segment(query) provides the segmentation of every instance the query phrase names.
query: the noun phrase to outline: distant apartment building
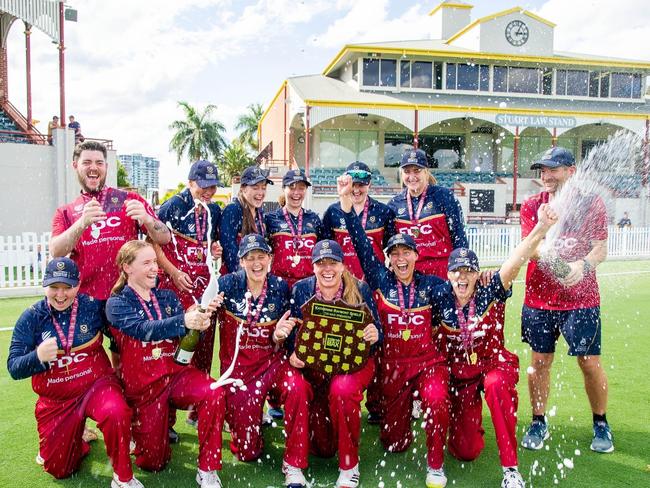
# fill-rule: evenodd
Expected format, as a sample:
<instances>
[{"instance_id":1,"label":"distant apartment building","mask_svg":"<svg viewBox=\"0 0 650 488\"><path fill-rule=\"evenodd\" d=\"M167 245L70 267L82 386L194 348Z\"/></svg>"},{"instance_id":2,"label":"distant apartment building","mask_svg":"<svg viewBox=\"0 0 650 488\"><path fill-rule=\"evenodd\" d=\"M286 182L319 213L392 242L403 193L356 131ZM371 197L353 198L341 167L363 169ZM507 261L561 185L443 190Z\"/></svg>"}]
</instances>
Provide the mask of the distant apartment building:
<instances>
[{"instance_id":1,"label":"distant apartment building","mask_svg":"<svg viewBox=\"0 0 650 488\"><path fill-rule=\"evenodd\" d=\"M138 153L132 154L122 154L117 156L119 160L125 168L128 174L128 179L132 186L142 190L150 190L159 188L159 171L160 163L158 159L152 157L144 156Z\"/></svg>"}]
</instances>

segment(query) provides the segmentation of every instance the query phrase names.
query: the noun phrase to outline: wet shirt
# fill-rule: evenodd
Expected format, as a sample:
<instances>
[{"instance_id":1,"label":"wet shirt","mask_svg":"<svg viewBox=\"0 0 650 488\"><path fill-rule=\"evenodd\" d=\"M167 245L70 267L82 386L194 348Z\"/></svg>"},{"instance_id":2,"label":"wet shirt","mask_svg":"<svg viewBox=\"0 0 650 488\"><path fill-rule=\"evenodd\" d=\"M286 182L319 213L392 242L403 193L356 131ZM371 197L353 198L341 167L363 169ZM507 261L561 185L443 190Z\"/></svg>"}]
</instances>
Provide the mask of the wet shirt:
<instances>
[{"instance_id":1,"label":"wet shirt","mask_svg":"<svg viewBox=\"0 0 650 488\"><path fill-rule=\"evenodd\" d=\"M244 209L238 199L235 199L223 209L220 228L220 240L223 250L223 261L222 274L234 272L239 269L238 246L242 237L243 214ZM265 237L267 236L263 212L260 208L255 214L255 225L258 233Z\"/></svg>"},{"instance_id":2,"label":"wet shirt","mask_svg":"<svg viewBox=\"0 0 650 488\"><path fill-rule=\"evenodd\" d=\"M364 279L363 272L359 259L350 239L344 216L339 203L335 202L328 208L323 218L324 234L323 238L336 240L341 246L344 253L344 263L352 274L358 279ZM365 228L365 232L373 247L377 257L383 260L383 249L387 242L394 232L394 214L388 206L369 197L369 205ZM359 217L363 219L363 210Z\"/></svg>"},{"instance_id":3,"label":"wet shirt","mask_svg":"<svg viewBox=\"0 0 650 488\"><path fill-rule=\"evenodd\" d=\"M139 232L145 232L145 228L126 215L125 200L137 200L143 203L146 210L151 216L155 215L150 205L137 193L106 187L96 194L82 193L72 202L57 209L52 222L52 236L58 236L69 228L82 216L84 205L94 197L102 206L107 218L93 224L84 230L70 255L79 268L81 281L80 292L104 301L109 297L111 288L117 280L119 273L115 260L119 250L125 242L138 238Z\"/></svg>"},{"instance_id":4,"label":"wet shirt","mask_svg":"<svg viewBox=\"0 0 650 488\"><path fill-rule=\"evenodd\" d=\"M395 214L395 225L396 231L410 235L415 239L419 253L419 258L416 266L417 270L427 274L434 274L442 278L446 278L446 267L448 258L452 250L459 247L469 247L465 232L461 207L451 190L435 185L428 185L426 190L418 197L412 197L412 208L410 213L406 189L391 199L388 204ZM417 222L415 218L422 198L425 198Z\"/></svg>"},{"instance_id":5,"label":"wet shirt","mask_svg":"<svg viewBox=\"0 0 650 488\"><path fill-rule=\"evenodd\" d=\"M322 222L319 216L311 210L302 210L302 228L298 229L299 216L295 216L290 212L284 213L283 208L279 208L265 216L266 227L273 251L273 261L271 269L271 273L286 280L290 287L297 281L313 274L313 268L311 260L312 249L323 234Z\"/></svg>"},{"instance_id":6,"label":"wet shirt","mask_svg":"<svg viewBox=\"0 0 650 488\"><path fill-rule=\"evenodd\" d=\"M20 379L31 377L33 390L40 396L56 400L67 400L84 394L97 379L113 373L108 357L102 346L102 331L106 324L102 310L102 303L79 293L76 320L72 345L67 353L55 328L53 317L58 323L67 341L73 306L63 311L48 307L47 299L41 300L24 311L16 323L13 333L8 358L8 370L13 378ZM48 363L41 363L37 355L36 349L42 342L51 337L57 338L57 359Z\"/></svg>"},{"instance_id":7,"label":"wet shirt","mask_svg":"<svg viewBox=\"0 0 650 488\"><path fill-rule=\"evenodd\" d=\"M169 243L161 247L166 257L177 269L188 274L193 282L194 288L193 295L199 300L209 281L210 274L205 262L208 250L208 230L211 230L210 237L211 242L217 242L222 209L215 203L208 203L209 212L209 222L208 215L202 206L198 206L199 210L195 210L195 203L189 189L185 189L162 204L158 213L158 218L172 230L172 238ZM161 287L175 289L172 278L165 274L162 278Z\"/></svg>"},{"instance_id":8,"label":"wet shirt","mask_svg":"<svg viewBox=\"0 0 650 488\"><path fill-rule=\"evenodd\" d=\"M435 276L422 274L416 271L412 283L407 286L398 280L394 273L383 265L384 261L377 258L367 240L363 238L363 232L358 217L351 212L344 214L353 244L358 253L369 287L375 291L374 295L384 330L384 340L381 353L383 358L390 360L405 361L419 360L426 361L444 361L444 353L437 335L437 320L433 315L435 303L432 298L432 290L444 281ZM399 289L403 292L403 307L400 303Z\"/></svg>"},{"instance_id":9,"label":"wet shirt","mask_svg":"<svg viewBox=\"0 0 650 488\"><path fill-rule=\"evenodd\" d=\"M153 300L143 301L153 319L151 320L139 300L134 290L127 285L119 294L110 297L106 305L106 314L111 327L111 331L121 355L122 365L121 373L126 395L130 398L138 397L143 400L157 394L169 384L174 374L186 367L175 363L173 357L181 337L186 334L183 309L176 295L170 290L151 289L157 299L162 317L159 317Z\"/></svg>"},{"instance_id":10,"label":"wet shirt","mask_svg":"<svg viewBox=\"0 0 650 488\"><path fill-rule=\"evenodd\" d=\"M477 287L474 295L475 313L473 318L469 316L470 308L470 303L466 304L462 309L463 316L467 322L467 330L464 341L456 309L456 300L451 283L447 281L434 288L432 298L438 305L442 333L453 374L462 374L473 369L497 366L499 362L510 362L517 357L505 349L503 329L505 324L505 302L512 294L512 290L505 290L498 271L487 286L483 287L477 282Z\"/></svg>"},{"instance_id":11,"label":"wet shirt","mask_svg":"<svg viewBox=\"0 0 650 488\"><path fill-rule=\"evenodd\" d=\"M291 291L291 317L296 319L301 323L303 317L301 307L311 299L315 295L316 289L316 277L312 276L299 281L295 284ZM381 344L383 340L383 330L380 317L370 289L366 283L358 280L357 285L358 289L361 294L362 300L368 307L371 312L373 318L373 322L377 328L379 333L379 339L371 349L373 353ZM294 348L296 334L298 328L297 326L286 341L288 350L292 352Z\"/></svg>"},{"instance_id":12,"label":"wet shirt","mask_svg":"<svg viewBox=\"0 0 650 488\"><path fill-rule=\"evenodd\" d=\"M257 308L260 303L261 295L256 298L247 295L248 290L245 271L241 270L219 278L219 289L225 293L223 305L219 308L220 346L219 354L222 374L230 365L234 357L238 327L243 324L243 331L240 341L240 349L231 378L241 378L246 384L249 378L256 377L268 369L272 364L285 356L283 348L279 348L273 341L272 336L278 321L289 308L289 289L286 282L271 274L267 274L267 291L261 306L260 313L256 320Z\"/></svg>"},{"instance_id":13,"label":"wet shirt","mask_svg":"<svg viewBox=\"0 0 650 488\"><path fill-rule=\"evenodd\" d=\"M531 260L528 264L526 276L526 290L524 302L526 306L539 309L556 310L572 310L599 306L600 300L598 284L595 270L591 270L580 282L570 287L566 287L559 282L548 265L540 264L539 260ZM600 197L592 195L585 197L586 201L579 205L589 211L569 215L567 223L559 223L566 231L556 239L554 247L559 257L566 262L572 262L584 259L592 249L592 241L606 240L608 235L606 207ZM522 202L520 214L522 235L523 239L531 232L537 222L537 212L542 203L549 203L549 192L542 192Z\"/></svg>"}]
</instances>

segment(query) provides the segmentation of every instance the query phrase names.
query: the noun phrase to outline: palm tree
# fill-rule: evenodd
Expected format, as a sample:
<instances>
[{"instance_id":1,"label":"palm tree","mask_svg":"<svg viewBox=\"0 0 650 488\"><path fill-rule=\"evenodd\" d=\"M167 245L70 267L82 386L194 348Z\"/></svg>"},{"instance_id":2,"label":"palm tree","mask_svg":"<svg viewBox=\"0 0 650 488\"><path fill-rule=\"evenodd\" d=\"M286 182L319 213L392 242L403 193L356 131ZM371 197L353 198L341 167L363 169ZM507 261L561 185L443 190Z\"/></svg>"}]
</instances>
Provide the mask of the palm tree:
<instances>
[{"instance_id":1,"label":"palm tree","mask_svg":"<svg viewBox=\"0 0 650 488\"><path fill-rule=\"evenodd\" d=\"M192 162L200 159L217 160L221 154L226 144L223 135L225 131L223 124L217 120L212 119L212 113L217 109L216 105L208 104L202 112L182 100L177 103L184 110L185 119L173 121L169 128L176 131L170 142L170 151L176 152L178 164L185 154Z\"/></svg>"},{"instance_id":2,"label":"palm tree","mask_svg":"<svg viewBox=\"0 0 650 488\"><path fill-rule=\"evenodd\" d=\"M220 173L220 178L224 185L230 185L233 177L240 174L245 168L254 164L254 160L252 158L247 152L241 141L235 139L223 152L221 157L218 162Z\"/></svg>"},{"instance_id":3,"label":"palm tree","mask_svg":"<svg viewBox=\"0 0 650 488\"><path fill-rule=\"evenodd\" d=\"M248 146L253 152L259 152L259 142L257 138L259 123L263 113L262 103L254 103L247 107L248 111L238 117L235 129L240 130L239 140L241 141L244 146Z\"/></svg>"}]
</instances>

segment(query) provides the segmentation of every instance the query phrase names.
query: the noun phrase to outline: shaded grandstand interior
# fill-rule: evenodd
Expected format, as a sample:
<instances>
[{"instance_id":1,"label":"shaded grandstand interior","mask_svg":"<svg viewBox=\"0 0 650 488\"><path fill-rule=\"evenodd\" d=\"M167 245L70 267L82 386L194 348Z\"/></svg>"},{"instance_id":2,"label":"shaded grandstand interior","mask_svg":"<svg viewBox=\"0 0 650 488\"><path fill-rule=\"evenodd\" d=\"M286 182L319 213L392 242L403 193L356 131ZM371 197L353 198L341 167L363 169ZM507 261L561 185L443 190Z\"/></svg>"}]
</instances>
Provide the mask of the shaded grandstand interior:
<instances>
[{"instance_id":1,"label":"shaded grandstand interior","mask_svg":"<svg viewBox=\"0 0 650 488\"><path fill-rule=\"evenodd\" d=\"M29 144L33 142L28 138L26 134L22 133L20 129L8 115L0 108L0 143L16 143Z\"/></svg>"}]
</instances>

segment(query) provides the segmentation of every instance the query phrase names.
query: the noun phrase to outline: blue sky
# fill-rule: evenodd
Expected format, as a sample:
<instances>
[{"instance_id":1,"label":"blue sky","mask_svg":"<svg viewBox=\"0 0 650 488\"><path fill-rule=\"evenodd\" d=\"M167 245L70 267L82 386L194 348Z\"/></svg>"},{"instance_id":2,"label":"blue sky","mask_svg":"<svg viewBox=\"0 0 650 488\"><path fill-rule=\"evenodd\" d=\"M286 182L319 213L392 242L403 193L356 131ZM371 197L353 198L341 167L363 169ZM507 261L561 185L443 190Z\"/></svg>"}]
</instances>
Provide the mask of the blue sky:
<instances>
[{"instance_id":1,"label":"blue sky","mask_svg":"<svg viewBox=\"0 0 650 488\"><path fill-rule=\"evenodd\" d=\"M235 136L234 125L237 117L250 102L268 103L284 79L290 76L320 72L345 43L427 38L429 30L427 13L437 5L438 1L388 0L262 0L240 1L218 0L111 0L69 0L68 4L78 10L79 23L66 23L67 114L74 114L81 123L84 134L92 137L113 139L119 153L138 152L161 159L161 185L169 187L186 178L187 162L177 168L175 156L168 151L170 122L182 116L175 103L181 99L200 106L210 103L218 105L217 117L227 126L229 139ZM500 0L473 1L472 19L519 5L556 23L555 49L650 60L650 11L647 0L533 0L518 3ZM37 32L32 36L33 96L34 118L41 120L40 129L44 132L47 121L58 111L58 73L56 48L44 34ZM24 45L22 24L15 23L9 35L9 99L25 113Z\"/></svg>"}]
</instances>

